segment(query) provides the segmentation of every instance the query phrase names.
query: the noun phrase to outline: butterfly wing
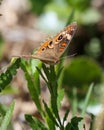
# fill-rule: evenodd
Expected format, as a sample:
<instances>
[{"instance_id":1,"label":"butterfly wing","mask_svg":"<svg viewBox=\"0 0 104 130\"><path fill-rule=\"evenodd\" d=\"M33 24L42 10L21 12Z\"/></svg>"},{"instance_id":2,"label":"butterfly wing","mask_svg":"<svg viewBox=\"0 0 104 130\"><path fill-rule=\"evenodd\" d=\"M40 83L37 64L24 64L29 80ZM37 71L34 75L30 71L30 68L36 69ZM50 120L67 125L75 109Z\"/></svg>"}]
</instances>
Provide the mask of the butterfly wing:
<instances>
[{"instance_id":1,"label":"butterfly wing","mask_svg":"<svg viewBox=\"0 0 104 130\"><path fill-rule=\"evenodd\" d=\"M31 58L40 59L42 61L48 64L54 64L58 62L60 57L64 52L68 46L71 40L74 35L75 32L77 28L77 24L78 23L74 22L68 26L62 31L52 38L50 38L40 46L40 48L34 53L36 54L30 55L23 55L20 57Z\"/></svg>"},{"instance_id":2,"label":"butterfly wing","mask_svg":"<svg viewBox=\"0 0 104 130\"><path fill-rule=\"evenodd\" d=\"M41 60L46 63L50 64L53 63L53 64L58 62L60 57L65 51L74 35L77 28L77 24L78 23L74 22L68 26L62 31L52 38L51 38L44 43L43 44L37 51L33 56L33 57Z\"/></svg>"},{"instance_id":3,"label":"butterfly wing","mask_svg":"<svg viewBox=\"0 0 104 130\"><path fill-rule=\"evenodd\" d=\"M57 35L56 36L54 39L55 46L54 50L55 48L56 56L60 58L61 55L63 54L70 43L74 35L77 28L77 24L78 23L74 22L68 26L64 29L65 30L61 32Z\"/></svg>"},{"instance_id":4,"label":"butterfly wing","mask_svg":"<svg viewBox=\"0 0 104 130\"><path fill-rule=\"evenodd\" d=\"M36 54L32 55L32 58L40 59L42 61L48 64L53 64L57 62L58 58L57 56L56 58L55 48L54 44L53 39L49 38L51 39L48 40L44 43L43 44L35 53Z\"/></svg>"}]
</instances>

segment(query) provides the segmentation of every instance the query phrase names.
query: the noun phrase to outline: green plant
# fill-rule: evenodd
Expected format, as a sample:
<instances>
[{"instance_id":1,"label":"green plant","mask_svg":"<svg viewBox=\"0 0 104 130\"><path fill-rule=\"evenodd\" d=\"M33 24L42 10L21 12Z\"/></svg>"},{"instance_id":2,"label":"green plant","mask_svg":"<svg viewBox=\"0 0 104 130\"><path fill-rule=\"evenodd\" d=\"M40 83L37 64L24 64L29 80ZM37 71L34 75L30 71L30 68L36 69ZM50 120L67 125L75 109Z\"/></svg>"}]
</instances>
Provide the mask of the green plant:
<instances>
[{"instance_id":1,"label":"green plant","mask_svg":"<svg viewBox=\"0 0 104 130\"><path fill-rule=\"evenodd\" d=\"M26 78L29 91L32 98L37 107L38 110L41 115L43 120L44 120L44 123L36 118L35 118L30 115L27 115L26 113L25 117L27 121L30 125L33 130L37 129L44 130L54 130L58 127L61 130L79 130L78 125L78 124L82 119L82 117L73 117L69 123L68 121L66 125L65 126L65 122L69 113L69 110L66 111L66 115L65 113L63 120L59 115L60 105L61 100L63 99L64 93L63 89L59 89L59 87L58 82L62 71L62 67L59 67L55 68L55 66L51 65L48 67L37 60L30 60L28 61L17 59L7 70L5 73L1 74L0 78L1 77L5 76L5 81L4 78L1 78L2 82L1 86L3 86L3 88L1 88L1 92L5 87L4 86L8 84L12 78L10 78L9 80L7 71L13 76L15 73L16 75L16 69L20 67L21 67L25 74L25 78ZM41 103L40 94L39 76L40 74L46 83L50 93L50 104L45 104L47 103L43 100ZM43 71L43 72L41 71L42 69ZM3 82L6 81L6 83ZM44 104L44 109L43 107ZM45 76L43 75L45 74ZM44 74L43 73L44 71Z\"/></svg>"},{"instance_id":2,"label":"green plant","mask_svg":"<svg viewBox=\"0 0 104 130\"><path fill-rule=\"evenodd\" d=\"M12 62L14 63L11 63L11 64L7 69L5 73L1 73L0 78L0 92L4 89L5 89L6 86L10 83L13 78L14 74L15 76L17 72L17 70L20 66L20 64L21 60L19 59L16 60Z\"/></svg>"},{"instance_id":3,"label":"green plant","mask_svg":"<svg viewBox=\"0 0 104 130\"><path fill-rule=\"evenodd\" d=\"M73 59L65 66L64 73L63 82L63 86L65 86L66 94L67 92L68 97L72 97L73 96L72 92L73 94L73 87L76 87L77 89L77 95L78 95L77 99L80 100L84 98L85 98L85 96L88 91L89 85L92 83L96 84L101 83L102 77L102 71L100 67L95 61L90 58L86 57L82 56L84 57L80 56L82 57L77 57Z\"/></svg>"},{"instance_id":4,"label":"green plant","mask_svg":"<svg viewBox=\"0 0 104 130\"><path fill-rule=\"evenodd\" d=\"M53 1L51 0L41 0L43 1L39 0L38 1L36 0L32 0L28 1L30 2L32 7L31 8L32 12L36 13L38 15L42 14L44 10L44 7L49 3Z\"/></svg>"},{"instance_id":5,"label":"green plant","mask_svg":"<svg viewBox=\"0 0 104 130\"><path fill-rule=\"evenodd\" d=\"M14 102L12 103L11 104L6 113L3 120L2 120L0 124L1 124L0 129L1 130L7 130L7 128L11 120L12 116L12 115L14 108L15 103ZM0 112L1 112L1 111L0 110Z\"/></svg>"},{"instance_id":6,"label":"green plant","mask_svg":"<svg viewBox=\"0 0 104 130\"><path fill-rule=\"evenodd\" d=\"M58 81L62 71L62 70L61 66L58 70L54 68L56 67L52 65L51 64L48 68L45 64L40 65L40 62L37 66L35 61L35 64L37 69L35 69L34 73L31 73L28 68L29 68L29 64L25 61L22 61L21 63L21 67L25 73L25 77L28 83L28 87L33 100L35 103L40 113L46 124L45 125L40 121L36 119L35 120L32 116L28 115L25 116L27 120L32 128L33 129L39 129L39 128L43 130L44 129L49 130L47 129L52 130L50 129L55 130L57 126L58 128L59 126L60 130L69 130L74 129L78 130L78 122L82 120L82 118L80 117L76 117L72 118L71 122L68 122L66 126L64 126L64 122L66 121L69 111L70 110L66 111L66 113L63 119L63 123L59 115L60 103L63 98L64 94L63 93L63 89L58 92ZM41 76L44 80L46 83L50 93L50 103L48 106L44 100L43 99L44 109L43 108L40 101L39 96L40 98L40 88L39 84L40 83L36 84L36 80L31 80L34 78L30 78L34 75L39 79L39 74L41 75ZM32 63L31 65L32 59L30 62L31 66L30 69L31 71ZM41 69L43 70L44 74L42 73ZM38 125L33 125L36 124ZM45 73L45 77L44 75ZM38 76L37 75L38 73Z\"/></svg>"}]
</instances>

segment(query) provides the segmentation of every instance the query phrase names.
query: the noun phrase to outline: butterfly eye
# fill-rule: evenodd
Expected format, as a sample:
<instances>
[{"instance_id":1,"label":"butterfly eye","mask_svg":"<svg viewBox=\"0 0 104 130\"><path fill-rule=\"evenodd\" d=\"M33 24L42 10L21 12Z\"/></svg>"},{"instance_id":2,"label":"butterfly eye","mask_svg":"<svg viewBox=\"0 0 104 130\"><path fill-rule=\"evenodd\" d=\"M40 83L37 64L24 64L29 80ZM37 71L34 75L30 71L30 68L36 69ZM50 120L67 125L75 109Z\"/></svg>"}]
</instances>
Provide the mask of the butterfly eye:
<instances>
[{"instance_id":1,"label":"butterfly eye","mask_svg":"<svg viewBox=\"0 0 104 130\"><path fill-rule=\"evenodd\" d=\"M64 35L60 35L58 38L58 40L62 40L63 36Z\"/></svg>"}]
</instances>

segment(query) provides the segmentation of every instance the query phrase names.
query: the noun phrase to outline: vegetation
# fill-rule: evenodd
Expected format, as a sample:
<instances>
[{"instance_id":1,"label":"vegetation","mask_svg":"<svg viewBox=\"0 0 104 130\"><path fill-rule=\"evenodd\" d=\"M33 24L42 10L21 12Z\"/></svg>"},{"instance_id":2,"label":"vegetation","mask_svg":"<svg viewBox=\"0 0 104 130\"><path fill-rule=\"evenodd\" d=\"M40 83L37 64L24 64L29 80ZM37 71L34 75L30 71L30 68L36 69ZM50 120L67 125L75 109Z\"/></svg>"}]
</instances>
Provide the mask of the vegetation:
<instances>
[{"instance_id":1,"label":"vegetation","mask_svg":"<svg viewBox=\"0 0 104 130\"><path fill-rule=\"evenodd\" d=\"M20 2L20 7L24 7L24 8L13 10L8 5L8 15L6 16L5 10L0 12L1 22L0 50L0 66L1 70L0 79L0 130L15 130L14 125L14 120L12 116L16 106L14 101L10 102L6 104L4 99L2 101L2 96L15 95L11 100L15 100L17 96L23 100L24 96L26 101L33 101L37 109L39 115L36 117L34 113L29 114L29 113L24 114L26 124L30 127L21 127L21 129L44 130L83 130L81 129L90 130L100 130L104 129L103 123L103 119L101 115L104 117L102 112L97 118L92 111L88 111L88 107L94 107L103 104L103 100L104 90L103 86L104 84L103 64L104 42L103 34L104 28L103 13L103 2L101 5L97 5L97 3L89 0L62 0L58 1L50 0L33 0L29 0L25 8ZM72 22L73 21L77 21L78 25L78 29L72 41L67 50L67 55L71 55L76 54L76 55L69 59L66 55L61 62L55 65L47 65L38 60L34 59L25 60L21 58L16 59L11 59L12 53L13 52L12 48L16 50L17 54L22 50L24 51L28 50L29 52L33 50L33 46L31 47L31 37L33 38L32 32L21 36L21 32L25 32L27 28L29 33L32 27L34 31L36 27L43 29L45 33L46 32L51 32L54 34L56 31ZM42 92L42 86L44 89L43 81L46 86L46 89L48 89L49 96L45 95L48 99L46 100L41 96ZM31 99L27 99L22 91L24 86L27 87ZM15 79L18 74L19 70L23 70L20 75L18 84L16 89ZM68 100L66 104L68 103L68 106L63 106L62 103L66 96ZM8 66L4 72L2 70L6 63ZM89 116L90 123L86 123L87 115ZM97 123L95 119L96 118L102 123L99 127L98 121ZM1 6L7 4L3 1L1 1ZM2 20L3 14L5 18L8 16L7 20ZM37 43L38 34L34 34ZM64 107L64 114L60 115L60 113ZM9 15L9 8L13 15L7 16ZM24 82L21 83L21 77L24 78ZM18 47L13 44L17 44L18 42ZM26 43L25 44L24 48L22 43ZM14 16L12 20L10 16ZM25 86L25 82L28 84ZM34 23L34 18L36 20ZM21 31L18 28L21 28ZM15 30L17 29L17 33ZM40 36L40 40L42 40ZM22 49L19 48L23 47Z\"/></svg>"}]
</instances>

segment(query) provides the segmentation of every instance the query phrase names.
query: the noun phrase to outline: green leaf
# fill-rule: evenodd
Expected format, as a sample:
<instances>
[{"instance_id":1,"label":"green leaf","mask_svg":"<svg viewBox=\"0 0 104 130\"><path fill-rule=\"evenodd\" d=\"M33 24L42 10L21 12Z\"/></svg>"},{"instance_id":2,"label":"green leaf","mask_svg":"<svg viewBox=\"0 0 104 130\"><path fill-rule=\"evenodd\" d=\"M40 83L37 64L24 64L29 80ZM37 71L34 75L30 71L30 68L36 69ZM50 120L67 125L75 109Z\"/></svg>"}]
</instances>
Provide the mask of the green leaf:
<instances>
[{"instance_id":1,"label":"green leaf","mask_svg":"<svg viewBox=\"0 0 104 130\"><path fill-rule=\"evenodd\" d=\"M83 118L86 112L87 107L90 100L91 94L94 86L93 82L89 87L89 89L86 95L85 101L84 102L84 106L81 114L82 116ZM79 126L80 129L84 128L83 127L83 120L82 120Z\"/></svg>"},{"instance_id":2,"label":"green leaf","mask_svg":"<svg viewBox=\"0 0 104 130\"><path fill-rule=\"evenodd\" d=\"M58 110L59 110L61 106L61 102L64 96L64 89L60 89L58 92L58 96L57 101Z\"/></svg>"},{"instance_id":3,"label":"green leaf","mask_svg":"<svg viewBox=\"0 0 104 130\"><path fill-rule=\"evenodd\" d=\"M67 124L65 128L65 130L74 130L72 127L71 123L70 122L68 123Z\"/></svg>"},{"instance_id":4,"label":"green leaf","mask_svg":"<svg viewBox=\"0 0 104 130\"><path fill-rule=\"evenodd\" d=\"M72 97L72 92L74 85L78 90L78 99L82 99L84 98L86 94L90 84L93 82L95 84L100 83L101 81L102 76L102 72L100 67L95 61L90 58L86 57L82 57L83 56L75 58L74 58L70 61L69 65L68 63L64 69L63 84L64 85L66 90L67 90L66 92L69 97ZM83 76L83 74L86 74L86 76Z\"/></svg>"},{"instance_id":5,"label":"green leaf","mask_svg":"<svg viewBox=\"0 0 104 130\"><path fill-rule=\"evenodd\" d=\"M37 123L36 125L31 115L26 114L25 117L26 120L29 124L33 130L38 129Z\"/></svg>"},{"instance_id":6,"label":"green leaf","mask_svg":"<svg viewBox=\"0 0 104 130\"><path fill-rule=\"evenodd\" d=\"M44 63L42 67L43 69L45 74L46 74L48 81L47 82L49 83L47 83L49 91L50 91L51 97L51 107L52 111L54 114L56 118L60 124L61 126L60 116L59 118L57 103L57 96L58 98L57 92L58 86L57 82L57 78L55 70L55 67L52 65L51 64L49 68L47 68Z\"/></svg>"},{"instance_id":7,"label":"green leaf","mask_svg":"<svg viewBox=\"0 0 104 130\"><path fill-rule=\"evenodd\" d=\"M66 26L73 21L75 13L75 10L73 9L67 21L67 22Z\"/></svg>"},{"instance_id":8,"label":"green leaf","mask_svg":"<svg viewBox=\"0 0 104 130\"><path fill-rule=\"evenodd\" d=\"M70 110L68 108L68 111L67 109L63 119L63 126L64 124L64 123L66 120L68 116Z\"/></svg>"},{"instance_id":9,"label":"green leaf","mask_svg":"<svg viewBox=\"0 0 104 130\"><path fill-rule=\"evenodd\" d=\"M74 117L70 120L72 121L70 122L66 125L65 130L80 130L78 127L78 123L84 118L78 117Z\"/></svg>"},{"instance_id":10,"label":"green leaf","mask_svg":"<svg viewBox=\"0 0 104 130\"><path fill-rule=\"evenodd\" d=\"M48 116L54 124L58 127L59 126L56 120L51 111L48 107L46 103L43 101L44 105L46 111Z\"/></svg>"},{"instance_id":11,"label":"green leaf","mask_svg":"<svg viewBox=\"0 0 104 130\"><path fill-rule=\"evenodd\" d=\"M55 66L54 65L50 65L50 69L49 67L50 71L50 73L51 79L57 81L56 77Z\"/></svg>"},{"instance_id":12,"label":"green leaf","mask_svg":"<svg viewBox=\"0 0 104 130\"><path fill-rule=\"evenodd\" d=\"M7 126L9 125L12 115L15 103L14 101L13 104L12 102L8 110L7 111L5 116L3 120L1 125L0 130L7 130Z\"/></svg>"},{"instance_id":13,"label":"green leaf","mask_svg":"<svg viewBox=\"0 0 104 130\"><path fill-rule=\"evenodd\" d=\"M59 68L57 75L58 84L58 88L62 88L63 77L64 75L64 70L62 66L61 68Z\"/></svg>"},{"instance_id":14,"label":"green leaf","mask_svg":"<svg viewBox=\"0 0 104 130\"><path fill-rule=\"evenodd\" d=\"M58 111L58 107L57 102L58 94L57 93L58 89L57 76L55 71L55 67L52 65L50 65L49 72L50 70L50 74L49 77L50 75L50 80L48 81L49 83L49 87L47 88L50 88L51 100L51 108L60 125L61 127L61 122Z\"/></svg>"},{"instance_id":15,"label":"green leaf","mask_svg":"<svg viewBox=\"0 0 104 130\"><path fill-rule=\"evenodd\" d=\"M84 1L86 0L73 0L75 1L71 0L65 0L70 7L72 7L72 8L77 10L81 12L83 11L83 13L85 9L86 10L89 6L91 1L89 0Z\"/></svg>"},{"instance_id":16,"label":"green leaf","mask_svg":"<svg viewBox=\"0 0 104 130\"><path fill-rule=\"evenodd\" d=\"M42 63L42 68L48 80L50 81L50 79L49 68L45 66L47 65L43 64Z\"/></svg>"},{"instance_id":17,"label":"green leaf","mask_svg":"<svg viewBox=\"0 0 104 130\"><path fill-rule=\"evenodd\" d=\"M38 61L40 60L34 59L36 60L33 59L31 60L30 61L31 69L33 77L34 77L35 85L36 88L34 89L36 89L38 94L40 94L40 86L39 73L36 67L38 67L40 70L42 66L42 62Z\"/></svg>"},{"instance_id":18,"label":"green leaf","mask_svg":"<svg viewBox=\"0 0 104 130\"><path fill-rule=\"evenodd\" d=\"M51 94L51 107L53 112L55 116L58 120L60 123L60 120L58 112L57 103L57 99L53 96Z\"/></svg>"},{"instance_id":19,"label":"green leaf","mask_svg":"<svg viewBox=\"0 0 104 130\"><path fill-rule=\"evenodd\" d=\"M76 126L77 126L79 122L84 118L81 117L73 117L71 120L71 124L75 125Z\"/></svg>"},{"instance_id":20,"label":"green leaf","mask_svg":"<svg viewBox=\"0 0 104 130\"><path fill-rule=\"evenodd\" d=\"M30 115L26 114L25 117L26 121L28 122L32 129L33 130L48 130L44 124L40 121L39 120L34 118Z\"/></svg>"},{"instance_id":21,"label":"green leaf","mask_svg":"<svg viewBox=\"0 0 104 130\"><path fill-rule=\"evenodd\" d=\"M51 95L51 108L53 113L58 121L59 121L60 125L61 125L60 117L59 117L57 105L57 96L58 98L57 94L57 90L58 86L57 82L57 78L55 70L55 67L52 65L49 66L51 67L46 67L45 63L44 65L43 63L42 68L46 76L46 78L44 76L41 71L37 68L37 69L43 78L46 82ZM45 79L47 78L47 80ZM47 109L48 111L48 108Z\"/></svg>"},{"instance_id":22,"label":"green leaf","mask_svg":"<svg viewBox=\"0 0 104 130\"><path fill-rule=\"evenodd\" d=\"M57 76L57 78L58 80L62 72L63 68L63 66L59 68L58 71Z\"/></svg>"},{"instance_id":23,"label":"green leaf","mask_svg":"<svg viewBox=\"0 0 104 130\"><path fill-rule=\"evenodd\" d=\"M53 0L41 0L43 1L39 0L30 0L31 4L31 8L32 12L33 12L38 15L42 14L46 5Z\"/></svg>"},{"instance_id":24,"label":"green leaf","mask_svg":"<svg viewBox=\"0 0 104 130\"><path fill-rule=\"evenodd\" d=\"M4 88L5 90L5 88L11 81L14 75L16 75L17 71L16 71L20 66L20 62L21 62L20 58L18 59L17 59L13 62L15 63L13 63L7 68L6 72L1 74L0 77L0 93Z\"/></svg>"},{"instance_id":25,"label":"green leaf","mask_svg":"<svg viewBox=\"0 0 104 130\"><path fill-rule=\"evenodd\" d=\"M84 101L84 106L81 116L82 114L83 118L86 112L87 107L90 100L91 94L94 86L93 82L89 87L89 89L86 95L85 102Z\"/></svg>"},{"instance_id":26,"label":"green leaf","mask_svg":"<svg viewBox=\"0 0 104 130\"><path fill-rule=\"evenodd\" d=\"M21 67L25 74L25 77L27 81L29 91L31 96L37 107L40 112L42 112L42 110L39 97L40 96L36 89L35 83L33 82L32 78L27 69L26 65L26 61L23 61L22 59L21 63Z\"/></svg>"},{"instance_id":27,"label":"green leaf","mask_svg":"<svg viewBox=\"0 0 104 130\"><path fill-rule=\"evenodd\" d=\"M91 119L90 128L89 130L93 130L93 124L95 120L95 116L92 114L90 114Z\"/></svg>"},{"instance_id":28,"label":"green leaf","mask_svg":"<svg viewBox=\"0 0 104 130\"><path fill-rule=\"evenodd\" d=\"M48 84L48 82L46 78L44 76L41 71L37 66L36 69L37 69L39 73L47 84Z\"/></svg>"},{"instance_id":29,"label":"green leaf","mask_svg":"<svg viewBox=\"0 0 104 130\"><path fill-rule=\"evenodd\" d=\"M49 116L47 114L46 118L46 122L48 126L48 130L56 130L55 125L55 123L51 120Z\"/></svg>"},{"instance_id":30,"label":"green leaf","mask_svg":"<svg viewBox=\"0 0 104 130\"><path fill-rule=\"evenodd\" d=\"M72 102L72 114L74 117L77 113L78 107L78 103L77 99L78 101L77 94L77 88L75 86L72 91L73 95L73 98L71 102Z\"/></svg>"},{"instance_id":31,"label":"green leaf","mask_svg":"<svg viewBox=\"0 0 104 130\"><path fill-rule=\"evenodd\" d=\"M69 130L79 130L78 125L78 123L84 118L80 117L73 117L71 120L71 129Z\"/></svg>"}]
</instances>

